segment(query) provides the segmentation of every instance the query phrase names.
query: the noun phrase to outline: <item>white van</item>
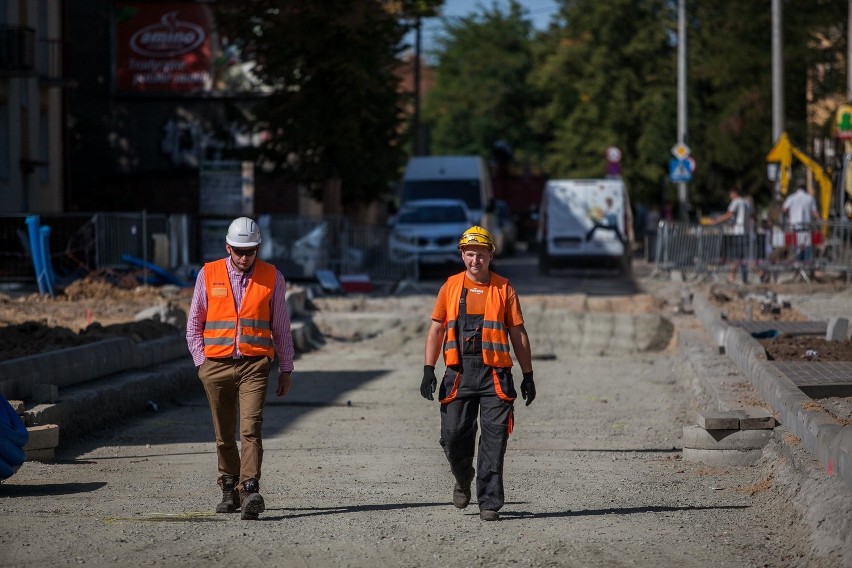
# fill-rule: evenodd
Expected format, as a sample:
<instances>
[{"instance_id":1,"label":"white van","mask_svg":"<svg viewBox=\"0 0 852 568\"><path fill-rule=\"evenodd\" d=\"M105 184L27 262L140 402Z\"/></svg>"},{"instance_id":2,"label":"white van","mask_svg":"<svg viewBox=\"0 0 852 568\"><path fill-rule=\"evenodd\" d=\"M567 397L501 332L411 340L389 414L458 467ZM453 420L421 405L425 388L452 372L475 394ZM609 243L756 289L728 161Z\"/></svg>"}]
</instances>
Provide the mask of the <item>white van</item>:
<instances>
[{"instance_id":1,"label":"white van","mask_svg":"<svg viewBox=\"0 0 852 568\"><path fill-rule=\"evenodd\" d=\"M490 175L484 159L479 156L468 155L466 156L416 156L409 159L402 181L400 191L400 206L412 201L427 199L459 199L465 202L471 215L470 223L482 226L491 232L497 240L494 198Z\"/></svg>"},{"instance_id":2,"label":"white van","mask_svg":"<svg viewBox=\"0 0 852 568\"><path fill-rule=\"evenodd\" d=\"M602 265L615 267L623 274L629 273L632 265L633 231L632 214L628 192L621 178L607 179L553 180L547 181L542 197L539 225L539 269L545 275L555 266L564 265L598 266Z\"/></svg>"}]
</instances>

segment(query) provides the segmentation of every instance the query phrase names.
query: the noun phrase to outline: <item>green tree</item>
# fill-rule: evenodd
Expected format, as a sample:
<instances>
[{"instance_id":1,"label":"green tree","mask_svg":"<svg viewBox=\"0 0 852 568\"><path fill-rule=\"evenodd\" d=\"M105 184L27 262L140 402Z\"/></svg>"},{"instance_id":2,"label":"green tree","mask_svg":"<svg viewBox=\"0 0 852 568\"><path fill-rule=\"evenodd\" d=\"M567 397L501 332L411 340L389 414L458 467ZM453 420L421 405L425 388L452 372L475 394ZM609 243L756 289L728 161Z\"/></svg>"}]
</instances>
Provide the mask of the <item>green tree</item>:
<instances>
[{"instance_id":1,"label":"green tree","mask_svg":"<svg viewBox=\"0 0 852 568\"><path fill-rule=\"evenodd\" d=\"M614 0L604 3L593 0L564 0L561 7L561 24L553 27L541 37L536 49L540 61L530 79L536 89L545 93L545 102L532 112L531 122L537 135L548 141L545 167L552 177L603 177L606 168L605 149L614 145L622 150L622 173L633 193L643 199L657 198L675 131L675 47L670 38L675 18L672 3L655 0Z\"/></svg>"},{"instance_id":2,"label":"green tree","mask_svg":"<svg viewBox=\"0 0 852 568\"><path fill-rule=\"evenodd\" d=\"M338 1L256 0L249 2L221 2L216 5L226 32L243 43L243 51L259 61L255 71L266 85L274 85L274 91L255 108L257 128L268 135L257 160L273 167L291 179L307 186L318 199L339 181L343 202L368 202L386 192L388 181L395 178L403 161L404 99L399 88L399 73L401 40L408 26L404 10L423 9L432 2L410 2L388 3L377 0Z\"/></svg>"},{"instance_id":3,"label":"green tree","mask_svg":"<svg viewBox=\"0 0 852 568\"><path fill-rule=\"evenodd\" d=\"M693 183L695 204L717 205L726 202L727 189L734 184L751 194L758 203L766 203L772 199L772 187L766 176L765 156L775 142L772 137L771 9L768 3L695 3L690 3L689 55L690 119L690 146L702 164ZM818 39L839 33L838 22L845 17L846 6L836 2L795 0L783 4L783 34L784 122L791 139L805 149L812 130L808 122L808 79L811 78L811 101L830 96L831 89L838 87L835 73L832 86L812 72L825 56Z\"/></svg>"},{"instance_id":4,"label":"green tree","mask_svg":"<svg viewBox=\"0 0 852 568\"><path fill-rule=\"evenodd\" d=\"M425 96L423 118L431 127L432 154L477 154L485 157L491 154L495 142L505 141L514 148L516 158L536 153L528 123L528 113L535 96L526 80L533 63L531 47L533 31L531 22L518 2L511 0L504 12L495 2L490 8L483 8L481 13L446 22L445 33L438 41L436 52L438 63L435 69L435 87Z\"/></svg>"}]
</instances>

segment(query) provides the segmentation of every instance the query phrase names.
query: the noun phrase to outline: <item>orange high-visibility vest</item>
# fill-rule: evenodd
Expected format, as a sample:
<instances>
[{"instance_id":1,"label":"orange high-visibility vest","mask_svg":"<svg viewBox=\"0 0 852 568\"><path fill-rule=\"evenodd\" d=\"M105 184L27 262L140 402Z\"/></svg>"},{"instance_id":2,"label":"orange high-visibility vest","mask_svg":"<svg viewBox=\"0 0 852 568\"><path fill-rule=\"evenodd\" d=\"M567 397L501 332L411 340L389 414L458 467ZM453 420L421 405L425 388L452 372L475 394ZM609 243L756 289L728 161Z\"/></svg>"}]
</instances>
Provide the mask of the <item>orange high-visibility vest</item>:
<instances>
[{"instance_id":1,"label":"orange high-visibility vest","mask_svg":"<svg viewBox=\"0 0 852 568\"><path fill-rule=\"evenodd\" d=\"M238 343L240 354L247 356L260 356L275 357L271 331L271 302L276 276L275 267L258 259L244 294L239 312L236 311L236 304L231 287L226 263L227 258L204 264L204 273L208 307L203 335L205 356L209 358L229 357L233 355L235 344ZM238 328L240 333L237 343L237 332Z\"/></svg>"},{"instance_id":2,"label":"orange high-visibility vest","mask_svg":"<svg viewBox=\"0 0 852 568\"><path fill-rule=\"evenodd\" d=\"M507 330L505 323L505 308L508 291L508 280L492 272L486 300L482 334L482 353L484 364L495 367L512 367L512 361ZM447 279L447 320L445 324L446 331L444 343L444 361L446 365L459 365L458 317L459 301L465 280L464 272Z\"/></svg>"}]
</instances>

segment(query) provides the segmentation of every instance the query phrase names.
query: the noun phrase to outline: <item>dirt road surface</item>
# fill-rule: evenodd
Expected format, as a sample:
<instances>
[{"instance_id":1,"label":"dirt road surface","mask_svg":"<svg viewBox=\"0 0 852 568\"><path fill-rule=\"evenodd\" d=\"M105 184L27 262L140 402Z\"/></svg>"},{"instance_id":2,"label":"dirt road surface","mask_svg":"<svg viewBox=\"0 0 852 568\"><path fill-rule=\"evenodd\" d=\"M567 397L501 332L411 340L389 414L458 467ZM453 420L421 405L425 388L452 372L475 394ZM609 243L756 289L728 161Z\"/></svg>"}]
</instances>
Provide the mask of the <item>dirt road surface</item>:
<instances>
[{"instance_id":1,"label":"dirt road surface","mask_svg":"<svg viewBox=\"0 0 852 568\"><path fill-rule=\"evenodd\" d=\"M344 567L409 566L837 566L837 550L828 559L814 555L806 514L793 502L797 490L788 459L770 448L756 467L712 467L680 460L682 426L694 423L699 404L694 382L673 343L656 344L639 325L626 340L606 313L585 320L586 329L610 329L611 337L588 349L546 339L551 330L530 325L534 346L547 344L548 358L534 360L539 396L531 406L516 405L516 426L509 442L505 469L507 502L500 523L480 522L475 504L462 511L451 506L452 479L439 445L438 404L419 397L423 340L433 295L359 305L360 315L371 319L360 338L329 336L322 349L299 356L291 394L280 400L270 388L264 426L265 452L261 487L268 508L257 523L211 513L219 499L210 414L200 386L177 403L59 449L56 464L29 462L3 486L0 495L0 566L258 566ZM524 303L525 314L559 314L552 299L545 296ZM324 312L350 314L353 306L328 302ZM647 296L627 297L613 311L649 301ZM673 316L674 325L697 326L692 318ZM584 301L586 313L608 311Z\"/></svg>"}]
</instances>

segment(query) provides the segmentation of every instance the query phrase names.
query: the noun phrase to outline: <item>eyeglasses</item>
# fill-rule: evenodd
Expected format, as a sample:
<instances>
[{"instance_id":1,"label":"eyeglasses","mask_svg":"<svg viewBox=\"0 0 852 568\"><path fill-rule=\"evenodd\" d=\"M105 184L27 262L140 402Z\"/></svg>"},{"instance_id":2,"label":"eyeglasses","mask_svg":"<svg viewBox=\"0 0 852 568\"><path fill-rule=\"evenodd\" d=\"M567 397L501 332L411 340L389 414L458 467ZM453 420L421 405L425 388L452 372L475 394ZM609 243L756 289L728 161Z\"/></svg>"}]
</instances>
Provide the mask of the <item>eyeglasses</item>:
<instances>
[{"instance_id":1,"label":"eyeglasses","mask_svg":"<svg viewBox=\"0 0 852 568\"><path fill-rule=\"evenodd\" d=\"M251 248L245 248L243 249L231 247L231 251L235 256L240 257L250 257L255 255L258 251L257 247Z\"/></svg>"}]
</instances>

